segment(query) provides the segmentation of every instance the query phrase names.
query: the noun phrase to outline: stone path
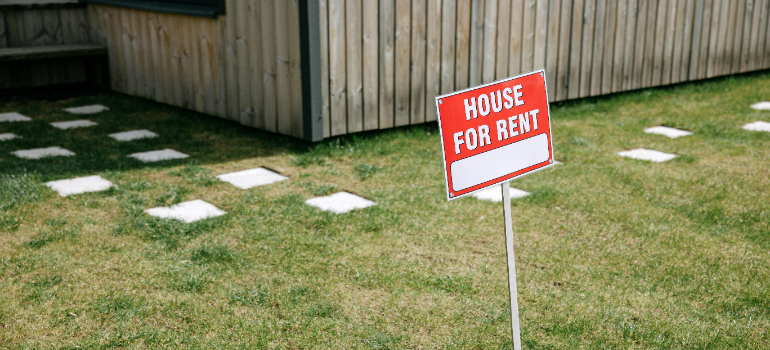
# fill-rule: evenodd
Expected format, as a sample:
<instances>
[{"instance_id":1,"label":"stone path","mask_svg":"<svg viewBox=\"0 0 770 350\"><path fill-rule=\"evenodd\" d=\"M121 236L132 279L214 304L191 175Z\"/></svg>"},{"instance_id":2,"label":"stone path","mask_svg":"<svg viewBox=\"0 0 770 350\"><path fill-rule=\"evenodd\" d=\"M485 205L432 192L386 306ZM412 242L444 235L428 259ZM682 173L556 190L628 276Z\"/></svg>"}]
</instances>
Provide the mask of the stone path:
<instances>
[{"instance_id":1,"label":"stone path","mask_svg":"<svg viewBox=\"0 0 770 350\"><path fill-rule=\"evenodd\" d=\"M759 102L751 105L751 108L758 110L770 110L770 102L764 101L763 102Z\"/></svg>"},{"instance_id":2,"label":"stone path","mask_svg":"<svg viewBox=\"0 0 770 350\"><path fill-rule=\"evenodd\" d=\"M117 133L109 134L110 137L118 141L124 142L129 141L140 139L149 138L155 138L159 135L149 130L133 130L131 131L121 132Z\"/></svg>"},{"instance_id":3,"label":"stone path","mask_svg":"<svg viewBox=\"0 0 770 350\"><path fill-rule=\"evenodd\" d=\"M640 148L627 151L619 152L618 155L625 157L641 160L649 161L654 162L664 162L672 159L678 156L677 155L641 148Z\"/></svg>"},{"instance_id":4,"label":"stone path","mask_svg":"<svg viewBox=\"0 0 770 350\"><path fill-rule=\"evenodd\" d=\"M19 138L21 137L12 133L2 133L4 134L0 134L0 141L5 141L17 138Z\"/></svg>"},{"instance_id":5,"label":"stone path","mask_svg":"<svg viewBox=\"0 0 770 350\"><path fill-rule=\"evenodd\" d=\"M205 201L199 199L191 201L184 202L168 207L158 207L145 210L149 215L161 218L177 219L187 223L191 223L200 220L208 218L220 216L226 214L226 212Z\"/></svg>"},{"instance_id":6,"label":"stone path","mask_svg":"<svg viewBox=\"0 0 770 350\"><path fill-rule=\"evenodd\" d=\"M47 182L45 185L56 191L63 197L75 194L90 192L96 192L106 190L113 186L111 182L99 176L87 176L89 177L84 177Z\"/></svg>"},{"instance_id":7,"label":"stone path","mask_svg":"<svg viewBox=\"0 0 770 350\"><path fill-rule=\"evenodd\" d=\"M270 170L261 167L259 168L251 169L217 176L218 179L231 184L242 189L247 189L258 186L266 185L285 180L288 178Z\"/></svg>"},{"instance_id":8,"label":"stone path","mask_svg":"<svg viewBox=\"0 0 770 350\"><path fill-rule=\"evenodd\" d=\"M164 150L159 150L144 152L135 153L128 156L139 160L146 163L149 162L155 162L167 160L188 158L190 156L172 149L162 149Z\"/></svg>"},{"instance_id":9,"label":"stone path","mask_svg":"<svg viewBox=\"0 0 770 350\"><path fill-rule=\"evenodd\" d=\"M76 107L69 108L63 109L66 111L73 114L93 114L102 112L110 109L108 107L101 105L97 104L95 105L91 105Z\"/></svg>"},{"instance_id":10,"label":"stone path","mask_svg":"<svg viewBox=\"0 0 770 350\"><path fill-rule=\"evenodd\" d=\"M342 214L357 209L362 209L368 207L377 205L377 203L356 195L346 192L339 192L332 195L312 198L305 201L306 204L320 209L324 211L332 212L338 214Z\"/></svg>"},{"instance_id":11,"label":"stone path","mask_svg":"<svg viewBox=\"0 0 770 350\"><path fill-rule=\"evenodd\" d=\"M692 132L664 126L657 126L645 129L644 132L650 134L654 134L666 136L673 139L684 136L688 136L693 134Z\"/></svg>"},{"instance_id":12,"label":"stone path","mask_svg":"<svg viewBox=\"0 0 770 350\"><path fill-rule=\"evenodd\" d=\"M9 112L5 113L0 113L0 122L12 122L31 121L31 118L28 117L16 112Z\"/></svg>"},{"instance_id":13,"label":"stone path","mask_svg":"<svg viewBox=\"0 0 770 350\"><path fill-rule=\"evenodd\" d=\"M500 185L495 185L483 190L473 193L472 196L477 199L482 200L496 202L502 202L503 198L502 191ZM530 193L513 187L509 187L509 193L511 199L522 198L530 195Z\"/></svg>"},{"instance_id":14,"label":"stone path","mask_svg":"<svg viewBox=\"0 0 770 350\"><path fill-rule=\"evenodd\" d=\"M24 150L20 150L12 152L12 153L21 158L28 159L39 159L48 157L61 156L74 156L75 153L57 146L52 147L42 148Z\"/></svg>"},{"instance_id":15,"label":"stone path","mask_svg":"<svg viewBox=\"0 0 770 350\"><path fill-rule=\"evenodd\" d=\"M755 131L757 131L770 132L770 123L763 121L757 121L744 125L742 128L746 130Z\"/></svg>"},{"instance_id":16,"label":"stone path","mask_svg":"<svg viewBox=\"0 0 770 350\"><path fill-rule=\"evenodd\" d=\"M88 127L97 125L99 124L89 120L71 120L73 121L55 122L49 123L54 127L63 130L71 129L76 128Z\"/></svg>"}]
</instances>

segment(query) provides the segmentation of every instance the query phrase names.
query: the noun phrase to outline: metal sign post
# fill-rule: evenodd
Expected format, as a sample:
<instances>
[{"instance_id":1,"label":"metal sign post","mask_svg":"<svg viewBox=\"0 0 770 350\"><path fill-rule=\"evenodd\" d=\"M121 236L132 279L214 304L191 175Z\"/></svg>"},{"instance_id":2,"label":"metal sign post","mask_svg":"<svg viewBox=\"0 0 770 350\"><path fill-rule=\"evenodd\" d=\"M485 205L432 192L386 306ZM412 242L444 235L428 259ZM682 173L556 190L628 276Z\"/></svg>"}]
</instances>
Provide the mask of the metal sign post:
<instances>
[{"instance_id":1,"label":"metal sign post","mask_svg":"<svg viewBox=\"0 0 770 350\"><path fill-rule=\"evenodd\" d=\"M509 287L511 318L511 323L512 337L514 346L514 350L521 350L519 315L517 297L517 287L514 252L513 242L512 221L510 198L510 191L509 182L502 182L501 187L503 198L504 217L505 227L505 239L507 251L507 263Z\"/></svg>"}]
</instances>

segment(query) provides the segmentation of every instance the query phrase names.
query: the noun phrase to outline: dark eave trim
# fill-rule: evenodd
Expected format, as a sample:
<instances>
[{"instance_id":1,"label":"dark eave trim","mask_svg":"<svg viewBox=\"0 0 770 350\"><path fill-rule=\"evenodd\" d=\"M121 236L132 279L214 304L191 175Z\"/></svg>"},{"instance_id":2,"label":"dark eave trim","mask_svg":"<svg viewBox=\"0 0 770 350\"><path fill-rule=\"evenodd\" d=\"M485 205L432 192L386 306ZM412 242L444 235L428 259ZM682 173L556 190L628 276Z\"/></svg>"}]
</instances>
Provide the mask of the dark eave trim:
<instances>
[{"instance_id":1,"label":"dark eave trim","mask_svg":"<svg viewBox=\"0 0 770 350\"><path fill-rule=\"evenodd\" d=\"M300 43L302 86L303 116L303 137L306 141L315 142L323 140L323 131L321 65L320 10L318 0L299 0Z\"/></svg>"},{"instance_id":2,"label":"dark eave trim","mask_svg":"<svg viewBox=\"0 0 770 350\"><path fill-rule=\"evenodd\" d=\"M163 2L159 2L148 0L133 0L129 1L123 0L78 0L81 2L99 4L150 11L195 16L201 17L214 18L225 13L224 7L221 0L219 6L211 6L187 4Z\"/></svg>"}]
</instances>

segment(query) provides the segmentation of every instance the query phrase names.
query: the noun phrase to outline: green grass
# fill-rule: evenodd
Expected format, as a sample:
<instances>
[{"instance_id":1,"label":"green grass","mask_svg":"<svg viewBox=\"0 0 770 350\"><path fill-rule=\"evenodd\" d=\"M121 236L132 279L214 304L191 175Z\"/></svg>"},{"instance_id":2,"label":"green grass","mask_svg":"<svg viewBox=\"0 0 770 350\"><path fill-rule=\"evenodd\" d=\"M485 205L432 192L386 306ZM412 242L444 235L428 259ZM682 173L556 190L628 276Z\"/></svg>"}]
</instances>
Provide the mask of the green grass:
<instances>
[{"instance_id":1,"label":"green grass","mask_svg":"<svg viewBox=\"0 0 770 350\"><path fill-rule=\"evenodd\" d=\"M6 100L0 103L0 112L18 111L35 119L27 123L0 123L0 130L24 137L0 143L0 349L60 348L309 349L510 349L507 279L501 205L468 198L446 202L439 137L436 123L336 138L312 144L243 127L230 122L119 94L105 94L60 101ZM533 195L512 202L523 345L528 349L765 349L770 342L770 134L741 130L741 125L758 120L770 121L770 112L751 110L749 104L770 99L769 72L551 105L556 155L564 164L512 183ZM149 217L144 209L201 198L227 211L227 215L191 224ZM377 206L338 216L304 205L306 199L345 190L377 201ZM215 179L215 175L264 166L289 176L289 180L244 191ZM43 185L47 181L98 174L117 185L108 191L61 197ZM96 127L61 131L46 123L79 118L62 113L62 108L93 103L106 104L111 110L86 118L100 123ZM10 154L13 150L59 145L78 153L74 156L25 161ZM125 156L131 153L171 147L192 157L147 165ZM681 155L668 163L651 163L619 157L616 152L643 147ZM161 134L159 138L118 144L106 134L145 128ZM641 132L643 127L666 125L692 130L695 135L673 140Z\"/></svg>"}]
</instances>

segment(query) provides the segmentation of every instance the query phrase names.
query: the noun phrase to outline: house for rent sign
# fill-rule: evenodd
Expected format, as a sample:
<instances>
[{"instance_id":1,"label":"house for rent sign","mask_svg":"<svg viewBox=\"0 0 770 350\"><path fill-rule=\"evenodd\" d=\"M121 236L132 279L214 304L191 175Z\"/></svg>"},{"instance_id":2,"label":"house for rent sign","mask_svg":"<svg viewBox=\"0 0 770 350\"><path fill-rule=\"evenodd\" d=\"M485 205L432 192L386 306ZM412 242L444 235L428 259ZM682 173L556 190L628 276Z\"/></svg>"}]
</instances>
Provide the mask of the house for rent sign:
<instances>
[{"instance_id":1,"label":"house for rent sign","mask_svg":"<svg viewBox=\"0 0 770 350\"><path fill-rule=\"evenodd\" d=\"M452 200L496 184L514 179L553 165L553 152L550 119L544 69L519 76L436 97L444 160L448 199Z\"/></svg>"}]
</instances>

